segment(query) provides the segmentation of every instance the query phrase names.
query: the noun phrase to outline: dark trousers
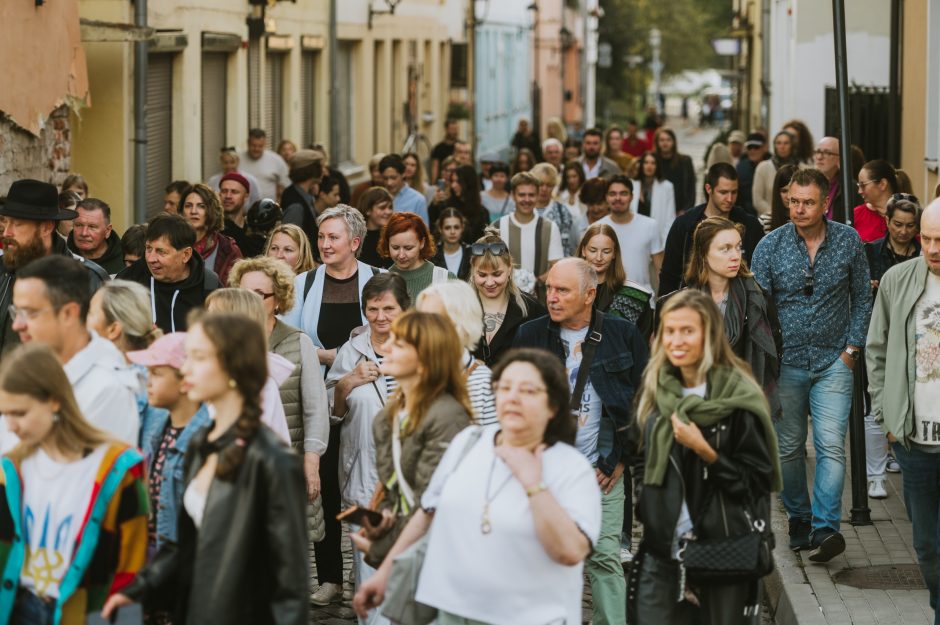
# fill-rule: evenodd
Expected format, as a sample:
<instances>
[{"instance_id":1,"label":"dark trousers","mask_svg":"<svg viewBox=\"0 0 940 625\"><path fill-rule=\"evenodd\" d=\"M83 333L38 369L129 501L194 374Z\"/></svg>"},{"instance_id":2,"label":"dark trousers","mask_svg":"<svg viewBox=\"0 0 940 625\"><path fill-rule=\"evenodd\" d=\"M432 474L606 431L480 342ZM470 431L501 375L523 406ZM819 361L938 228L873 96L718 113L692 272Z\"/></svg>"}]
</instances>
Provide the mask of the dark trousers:
<instances>
[{"instance_id":1,"label":"dark trousers","mask_svg":"<svg viewBox=\"0 0 940 625\"><path fill-rule=\"evenodd\" d=\"M622 527L621 542L621 546L630 549L632 545L632 528L634 507L633 500L633 495L634 491L631 471L629 466L625 466L623 475L625 496L624 501L624 519Z\"/></svg>"},{"instance_id":2,"label":"dark trousers","mask_svg":"<svg viewBox=\"0 0 940 625\"><path fill-rule=\"evenodd\" d=\"M896 441L892 445L897 460L901 467L905 504L909 518L912 523L913 544L924 580L929 592L930 606L935 609L935 624L940 624L940 613L937 609L937 600L940 589L940 453L928 453L913 446L909 450Z\"/></svg>"},{"instance_id":3,"label":"dark trousers","mask_svg":"<svg viewBox=\"0 0 940 625\"><path fill-rule=\"evenodd\" d=\"M52 625L54 621L55 603L43 601L34 594L24 588L20 588L17 594L10 619L10 625Z\"/></svg>"},{"instance_id":4,"label":"dark trousers","mask_svg":"<svg viewBox=\"0 0 940 625\"><path fill-rule=\"evenodd\" d=\"M314 545L318 583L322 585L324 583L343 584L343 559L341 547L342 533L341 523L335 518L341 509L341 495L338 472L340 432L339 426L331 426L327 450L321 458L320 464L321 496L325 520L325 535L322 541Z\"/></svg>"}]
</instances>

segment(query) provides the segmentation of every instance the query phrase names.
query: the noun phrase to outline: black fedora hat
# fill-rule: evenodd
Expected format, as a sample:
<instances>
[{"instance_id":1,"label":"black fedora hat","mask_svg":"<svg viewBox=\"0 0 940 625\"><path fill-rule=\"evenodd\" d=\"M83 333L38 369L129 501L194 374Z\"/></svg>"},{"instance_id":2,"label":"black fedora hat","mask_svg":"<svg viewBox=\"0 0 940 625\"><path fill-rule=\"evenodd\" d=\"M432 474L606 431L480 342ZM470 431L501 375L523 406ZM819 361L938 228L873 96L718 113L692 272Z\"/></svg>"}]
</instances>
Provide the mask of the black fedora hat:
<instances>
[{"instance_id":1,"label":"black fedora hat","mask_svg":"<svg viewBox=\"0 0 940 625\"><path fill-rule=\"evenodd\" d=\"M60 209L58 203L58 192L55 186L51 184L31 179L23 179L14 182L11 186L4 203L0 207L0 216L39 221L51 220L55 221L75 219L78 215L74 210Z\"/></svg>"}]
</instances>

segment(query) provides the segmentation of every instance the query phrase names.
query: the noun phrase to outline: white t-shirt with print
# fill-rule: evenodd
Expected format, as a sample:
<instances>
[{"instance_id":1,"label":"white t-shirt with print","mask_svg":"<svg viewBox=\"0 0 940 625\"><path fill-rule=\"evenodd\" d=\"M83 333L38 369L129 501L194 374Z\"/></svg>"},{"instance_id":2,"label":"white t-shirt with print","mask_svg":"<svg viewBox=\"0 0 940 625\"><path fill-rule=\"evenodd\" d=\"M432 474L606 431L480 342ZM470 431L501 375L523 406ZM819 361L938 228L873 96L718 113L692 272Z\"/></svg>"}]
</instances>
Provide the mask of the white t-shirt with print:
<instances>
[{"instance_id":1,"label":"white t-shirt with print","mask_svg":"<svg viewBox=\"0 0 940 625\"><path fill-rule=\"evenodd\" d=\"M102 445L89 455L70 463L57 463L40 448L22 462L21 471L23 486L22 523L27 552L19 583L40 597L58 598L59 586L72 560L75 542L90 505L96 477L108 446Z\"/></svg>"},{"instance_id":2,"label":"white t-shirt with print","mask_svg":"<svg viewBox=\"0 0 940 625\"><path fill-rule=\"evenodd\" d=\"M653 292L650 276L650 265L652 256L663 252L664 248L661 233L656 221L644 215L634 214L632 220L625 224L616 224L609 215L601 219L597 223L609 225L617 234L623 266L629 280L643 286L647 291Z\"/></svg>"},{"instance_id":3,"label":"white t-shirt with print","mask_svg":"<svg viewBox=\"0 0 940 625\"><path fill-rule=\"evenodd\" d=\"M462 261L464 252L462 245L452 254L445 253L443 254L447 270L456 276L458 275Z\"/></svg>"},{"instance_id":4,"label":"white t-shirt with print","mask_svg":"<svg viewBox=\"0 0 940 625\"><path fill-rule=\"evenodd\" d=\"M517 260L522 268L535 274L535 260L536 226L538 220L534 217L528 224L521 224L515 218L514 214L503 216L499 221L500 238L508 244L510 243L509 226L510 221L520 229L520 256ZM564 255L560 232L557 225L550 220L543 219L544 227L550 227L549 248L547 252L547 261L552 262L562 259Z\"/></svg>"},{"instance_id":5,"label":"white t-shirt with print","mask_svg":"<svg viewBox=\"0 0 940 625\"><path fill-rule=\"evenodd\" d=\"M940 278L931 272L927 272L927 279L924 291L914 308L915 322L916 375L914 389L914 431L910 439L914 443L927 446L940 446Z\"/></svg>"},{"instance_id":6,"label":"white t-shirt with print","mask_svg":"<svg viewBox=\"0 0 940 625\"><path fill-rule=\"evenodd\" d=\"M420 602L462 617L496 625L545 625L551 623L581 623L581 606L583 562L568 567L551 559L538 539L528 497L522 484L514 478L505 463L495 456L494 431L487 429L457 467L473 427L464 430L453 439L422 496L422 508L436 510L416 596ZM601 496L593 468L577 450L563 443L556 443L544 451L542 480L561 507L594 545L599 537L601 517ZM489 514L491 532L483 535L480 524L488 491L491 500Z\"/></svg>"},{"instance_id":7,"label":"white t-shirt with print","mask_svg":"<svg viewBox=\"0 0 940 625\"><path fill-rule=\"evenodd\" d=\"M576 439L576 448L592 463L596 463L598 456L598 442L602 407L601 400L588 377L579 403L571 408L578 416L578 427ZM582 359L582 345L589 330L589 326L577 331L561 328L560 334L566 355L566 367L570 389L574 390Z\"/></svg>"}]
</instances>

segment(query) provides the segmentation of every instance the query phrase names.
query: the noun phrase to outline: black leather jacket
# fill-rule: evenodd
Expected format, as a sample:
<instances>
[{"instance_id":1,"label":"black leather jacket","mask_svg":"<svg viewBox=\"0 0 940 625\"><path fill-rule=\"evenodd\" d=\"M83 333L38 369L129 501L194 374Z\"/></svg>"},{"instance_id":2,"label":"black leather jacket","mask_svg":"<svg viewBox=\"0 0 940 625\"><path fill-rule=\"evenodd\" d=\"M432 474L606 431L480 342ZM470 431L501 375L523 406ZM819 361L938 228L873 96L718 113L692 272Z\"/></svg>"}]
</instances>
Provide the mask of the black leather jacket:
<instances>
[{"instance_id":1,"label":"black leather jacket","mask_svg":"<svg viewBox=\"0 0 940 625\"><path fill-rule=\"evenodd\" d=\"M753 520L762 519L770 525L770 489L773 471L761 424L757 417L747 412L737 411L713 426L701 429L710 446L718 452L718 460L707 466L695 453L679 444L673 444L662 486L641 485L638 503L638 518L644 525L643 546L657 557L668 560L672 558L671 547L683 500L687 503L696 533L700 538L715 538L745 534L750 531L749 514ZM647 448L653 423L659 414L654 412L647 422L644 437Z\"/></svg>"},{"instance_id":2,"label":"black leather jacket","mask_svg":"<svg viewBox=\"0 0 940 625\"><path fill-rule=\"evenodd\" d=\"M123 592L151 608L171 609L176 613L172 621L178 625L307 625L309 621L309 599L308 544L306 530L306 492L301 460L268 427L262 427L248 445L244 459L233 481L214 479L209 492L201 528L197 530L185 509L180 507L178 542L167 542ZM207 428L194 435L187 448L183 471L185 485L192 481L208 455L232 442L235 438L234 427L212 443L207 443Z\"/></svg>"}]
</instances>

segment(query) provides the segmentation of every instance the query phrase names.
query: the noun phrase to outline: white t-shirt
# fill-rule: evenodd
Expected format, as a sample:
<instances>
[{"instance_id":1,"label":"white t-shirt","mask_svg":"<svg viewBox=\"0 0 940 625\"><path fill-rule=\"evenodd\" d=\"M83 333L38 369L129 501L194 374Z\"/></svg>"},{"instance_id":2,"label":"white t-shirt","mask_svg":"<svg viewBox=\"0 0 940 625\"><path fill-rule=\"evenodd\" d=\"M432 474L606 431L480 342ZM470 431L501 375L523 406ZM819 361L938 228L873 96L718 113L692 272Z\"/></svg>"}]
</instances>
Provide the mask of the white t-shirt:
<instances>
[{"instance_id":1,"label":"white t-shirt","mask_svg":"<svg viewBox=\"0 0 940 625\"><path fill-rule=\"evenodd\" d=\"M464 252L462 245L452 254L443 253L447 270L455 276L458 276Z\"/></svg>"},{"instance_id":2,"label":"white t-shirt","mask_svg":"<svg viewBox=\"0 0 940 625\"><path fill-rule=\"evenodd\" d=\"M252 159L247 151L242 152L240 156L240 169L253 175L257 180L260 194L262 198L277 199L277 186L279 185L284 188L290 186L291 182L288 175L289 171L288 165L277 153L266 149L258 160Z\"/></svg>"},{"instance_id":3,"label":"white t-shirt","mask_svg":"<svg viewBox=\"0 0 940 625\"><path fill-rule=\"evenodd\" d=\"M617 235L620 248L623 266L629 280L642 286L652 292L652 287L649 270L652 256L663 252L664 248L660 230L656 221L651 218L634 213L632 220L626 224L616 224L609 215L596 222L608 225L613 228Z\"/></svg>"},{"instance_id":4,"label":"white t-shirt","mask_svg":"<svg viewBox=\"0 0 940 625\"><path fill-rule=\"evenodd\" d=\"M579 405L571 407L578 417L578 428L576 438L576 447L592 464L598 460L598 442L602 409L601 400L588 377ZM566 355L566 369L568 373L569 386L573 391L575 387L582 359L582 344L588 334L589 326L577 331L561 328L560 334Z\"/></svg>"},{"instance_id":5,"label":"white t-shirt","mask_svg":"<svg viewBox=\"0 0 940 625\"><path fill-rule=\"evenodd\" d=\"M921 445L940 446L940 366L940 278L932 273L927 271L927 279L924 292L914 308L915 324L916 373L914 389L914 431L910 439L914 443Z\"/></svg>"},{"instance_id":6,"label":"white t-shirt","mask_svg":"<svg viewBox=\"0 0 940 625\"><path fill-rule=\"evenodd\" d=\"M90 506L96 476L107 449L107 445L102 445L89 455L70 463L57 463L40 448L22 462L21 470L23 485L22 519L27 550L26 556L19 583L41 597L58 598L59 586L72 560L76 539Z\"/></svg>"},{"instance_id":7,"label":"white t-shirt","mask_svg":"<svg viewBox=\"0 0 940 625\"><path fill-rule=\"evenodd\" d=\"M522 268L535 274L535 259L536 225L538 220L534 217L528 224L521 224L515 218L514 214L503 216L499 221L500 237L508 244L510 243L509 228L510 219L520 230L520 256L517 260ZM557 225L552 221L543 219L544 225L551 228L547 258L551 262L562 259L564 255L560 232Z\"/></svg>"},{"instance_id":8,"label":"white t-shirt","mask_svg":"<svg viewBox=\"0 0 940 625\"><path fill-rule=\"evenodd\" d=\"M448 448L423 495L422 507L437 510L430 531L428 549L420 577L416 598L423 603L462 617L499 625L544 625L550 623L581 623L581 606L583 561L571 566L561 565L550 558L537 537L528 498L524 489L501 460L495 458L494 443L495 432L485 432L455 470L472 430L468 428L456 436ZM601 517L601 497L594 470L584 457L569 445L558 442L543 452L543 481L557 501L594 545L599 537ZM489 478L491 534L483 534L480 529Z\"/></svg>"}]
</instances>

